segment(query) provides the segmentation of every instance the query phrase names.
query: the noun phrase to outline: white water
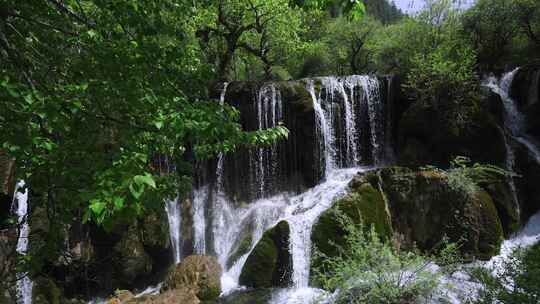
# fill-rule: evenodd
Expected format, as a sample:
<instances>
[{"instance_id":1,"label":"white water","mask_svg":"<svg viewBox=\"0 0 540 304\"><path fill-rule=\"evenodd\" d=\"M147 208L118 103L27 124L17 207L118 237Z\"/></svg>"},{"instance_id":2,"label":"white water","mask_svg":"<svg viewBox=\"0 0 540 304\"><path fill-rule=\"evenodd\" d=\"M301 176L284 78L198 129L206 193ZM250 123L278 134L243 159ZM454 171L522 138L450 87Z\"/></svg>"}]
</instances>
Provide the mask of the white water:
<instances>
[{"instance_id":1,"label":"white water","mask_svg":"<svg viewBox=\"0 0 540 304\"><path fill-rule=\"evenodd\" d=\"M470 267L484 267L493 273L498 275L502 275L501 271L505 263L516 249L525 249L539 242L540 240L540 212L529 219L528 223L523 227L521 231L509 239L502 243L499 255L493 257L487 262L476 263L469 265L465 265L465 268ZM430 302L433 304L440 303L439 299L444 299L450 303L455 304L459 304L463 303L465 299L477 297L477 293L483 286L473 281L466 271L459 271L450 276L442 276L439 281L439 287L434 297ZM433 265L431 270L435 272L439 271L438 266Z\"/></svg>"},{"instance_id":2,"label":"white water","mask_svg":"<svg viewBox=\"0 0 540 304\"><path fill-rule=\"evenodd\" d=\"M327 114L323 110L316 93L315 90L313 81L311 80L308 84L308 90L312 98L316 119L317 136L322 137L322 141L324 149L324 163L325 165L323 171L324 172L323 176L326 177L326 173L334 169L335 165L335 144L334 131L333 124L328 121Z\"/></svg>"},{"instance_id":3,"label":"white water","mask_svg":"<svg viewBox=\"0 0 540 304\"><path fill-rule=\"evenodd\" d=\"M371 150L383 149L384 125L380 120L383 114L377 112L381 111L378 80L367 76L356 76L342 79L329 77L322 79L327 96L321 97L321 92L316 93L313 81L309 81L307 87L314 105L318 140L324 151L322 157L324 181L315 187L300 194L283 193L267 197L274 179L279 178L279 158L277 146L258 149L251 153L249 167L252 191L258 199L247 204L235 201L228 197L224 188L224 180L226 167L224 155L218 154L215 183L202 186L193 191L193 201L191 213L193 219L194 253L216 255L224 271L221 279L223 295L241 287L238 282L242 268L252 250L265 232L280 221L285 219L291 225L290 248L293 264L292 275L293 287L274 294L272 303L286 303L284 299L289 303L307 303L325 293L308 287L311 250L311 229L319 215L329 208L334 200L344 194L346 187L355 174L365 169L358 166L362 157L359 149L360 127L358 114L363 106L368 115L370 129L361 131L371 132ZM283 115L283 107L279 90L274 84L267 84L262 86L256 96L255 105L257 116L258 130L277 126ZM247 252L239 256L235 253L240 243L246 239L251 240ZM173 218L182 216L173 207L179 204L168 203L167 213ZM225 103L226 83L220 97L220 104ZM170 219L170 225L180 227L180 220ZM343 132L338 132L335 126L343 123ZM341 149L337 143L338 138L343 139L344 145ZM343 160L338 164L338 152L345 156ZM171 233L171 240L176 240L176 236ZM377 158L375 154L383 154L375 151L372 157ZM345 169L338 169L343 166L353 168ZM175 248L175 261L178 255ZM230 260L233 255L237 260Z\"/></svg>"},{"instance_id":4,"label":"white water","mask_svg":"<svg viewBox=\"0 0 540 304\"><path fill-rule=\"evenodd\" d=\"M292 280L295 288L299 288L308 287L310 262L311 258L311 235L312 227L319 216L330 207L335 200L344 194L348 184L354 176L361 170L357 168L351 169L342 169L334 170L328 173L326 181L307 191L301 194L291 198L291 203L286 212L287 216L285 219L289 222L291 231L290 242L290 250L293 262L293 273Z\"/></svg>"},{"instance_id":5,"label":"white water","mask_svg":"<svg viewBox=\"0 0 540 304\"><path fill-rule=\"evenodd\" d=\"M165 206L166 211L169 225L169 231L171 244L173 251L173 255L175 263L176 264L180 263L181 259L182 242L181 235L181 219L182 221L181 213L181 209L178 197L174 200L167 200Z\"/></svg>"},{"instance_id":6,"label":"white water","mask_svg":"<svg viewBox=\"0 0 540 304\"><path fill-rule=\"evenodd\" d=\"M322 77L317 79L321 85L321 92L315 92L314 80L309 80L307 87L313 100L319 136L321 136L325 151L325 165L327 173L338 167L354 167L359 165L362 160L368 157L360 154L360 143L361 135L369 133L370 146L369 150L374 164L380 164L383 160L385 152L385 109L381 96L379 80L375 77L363 75L354 75L342 78L332 77ZM359 123L364 118L368 120L369 130L362 130ZM343 134L338 134L336 126L342 124ZM367 113L367 117L359 117L358 114L363 112ZM340 147L339 140L344 139L344 147Z\"/></svg>"},{"instance_id":7,"label":"white water","mask_svg":"<svg viewBox=\"0 0 540 304\"><path fill-rule=\"evenodd\" d=\"M192 211L194 238L194 253L198 255L202 255L206 254L206 218L205 213L206 205L210 196L210 189L209 185L205 185L193 191L193 198Z\"/></svg>"},{"instance_id":8,"label":"white water","mask_svg":"<svg viewBox=\"0 0 540 304\"><path fill-rule=\"evenodd\" d=\"M28 190L26 187L23 192L18 191L26 186L24 181L20 181L17 185L15 190L13 203L12 204L12 212L16 214L18 218L18 222L19 230L16 250L18 254L24 255L27 253L30 229L28 222ZM17 273L17 284L16 282L17 300L17 304L32 304L32 295L33 283L26 273Z\"/></svg>"}]
</instances>

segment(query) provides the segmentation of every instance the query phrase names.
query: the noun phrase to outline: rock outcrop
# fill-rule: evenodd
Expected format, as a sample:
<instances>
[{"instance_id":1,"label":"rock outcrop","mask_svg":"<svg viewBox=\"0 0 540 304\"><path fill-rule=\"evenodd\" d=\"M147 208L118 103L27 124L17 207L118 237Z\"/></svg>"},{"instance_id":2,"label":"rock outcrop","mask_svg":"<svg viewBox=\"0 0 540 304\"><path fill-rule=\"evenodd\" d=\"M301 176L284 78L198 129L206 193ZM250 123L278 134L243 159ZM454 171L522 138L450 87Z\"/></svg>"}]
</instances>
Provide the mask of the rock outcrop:
<instances>
[{"instance_id":1,"label":"rock outcrop","mask_svg":"<svg viewBox=\"0 0 540 304\"><path fill-rule=\"evenodd\" d=\"M372 171L357 177L351 182L349 194L336 202L332 208L321 216L313 231L312 239L315 246L328 255L336 254L334 246L329 245L328 238L339 245L343 245L343 236L344 230L339 221L332 217L332 212L339 210L348 215L354 223L363 220L364 224L373 225L377 231L386 238L390 235L401 242L401 246L410 248L414 246L427 251L436 248L446 235L452 242L460 243L462 251L466 256L487 259L498 253L503 237L503 230L497 210L491 197L486 191L479 189L469 192L459 188L444 171L426 170L416 171L401 167L391 167Z\"/></svg>"},{"instance_id":2,"label":"rock outcrop","mask_svg":"<svg viewBox=\"0 0 540 304\"><path fill-rule=\"evenodd\" d=\"M183 260L180 264L174 267L167 277L163 285L163 291L172 291L177 290L180 288L186 288L194 293L200 301L206 301L213 300L218 297L221 291L221 282L220 280L222 269L216 258L207 256L189 256Z\"/></svg>"},{"instance_id":3,"label":"rock outcrop","mask_svg":"<svg viewBox=\"0 0 540 304\"><path fill-rule=\"evenodd\" d=\"M257 288L284 287L290 286L292 271L292 262L289 247L290 229L287 221L281 221L276 226L265 232L263 236L250 254L242 270L239 281L241 285Z\"/></svg>"}]
</instances>

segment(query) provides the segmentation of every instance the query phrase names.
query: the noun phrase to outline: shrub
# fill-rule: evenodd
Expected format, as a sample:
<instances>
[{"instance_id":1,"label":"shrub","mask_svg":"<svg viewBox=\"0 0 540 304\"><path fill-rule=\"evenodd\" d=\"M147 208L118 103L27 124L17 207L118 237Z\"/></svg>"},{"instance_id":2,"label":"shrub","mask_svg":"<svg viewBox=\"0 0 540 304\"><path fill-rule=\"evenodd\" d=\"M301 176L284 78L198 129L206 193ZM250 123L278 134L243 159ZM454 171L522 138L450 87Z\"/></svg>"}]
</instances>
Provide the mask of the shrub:
<instances>
[{"instance_id":1,"label":"shrub","mask_svg":"<svg viewBox=\"0 0 540 304\"><path fill-rule=\"evenodd\" d=\"M345 239L347 246L341 247L336 245L339 254L330 258L315 249L314 261L318 266L315 270L315 279L317 284L328 290L335 290L335 303L368 303L372 304L395 303L413 303L429 297L437 286L442 272L435 272L430 269L432 258L425 257L414 251L405 252L397 250L388 242L384 241L378 236L373 227L367 230L360 224L354 224L345 214L337 212L336 216L346 231ZM440 251L443 256L436 260L448 267L456 262L457 246L447 246Z\"/></svg>"}]
</instances>

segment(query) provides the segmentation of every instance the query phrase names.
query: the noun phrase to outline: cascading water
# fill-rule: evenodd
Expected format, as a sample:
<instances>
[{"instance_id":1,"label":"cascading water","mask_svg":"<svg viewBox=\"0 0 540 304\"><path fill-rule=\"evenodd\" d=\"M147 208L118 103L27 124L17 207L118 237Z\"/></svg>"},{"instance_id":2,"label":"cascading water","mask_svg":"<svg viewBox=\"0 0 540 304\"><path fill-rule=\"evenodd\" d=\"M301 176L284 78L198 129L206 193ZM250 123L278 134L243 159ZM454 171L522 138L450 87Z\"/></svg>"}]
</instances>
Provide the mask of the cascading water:
<instances>
[{"instance_id":1,"label":"cascading water","mask_svg":"<svg viewBox=\"0 0 540 304\"><path fill-rule=\"evenodd\" d=\"M320 84L321 89L318 95L315 91L315 85L313 80L308 81L308 89L313 99L314 107L318 129L318 134L323 137L326 172L331 172L334 168L345 167L355 167L371 158L371 164L380 164L385 156L385 130L386 126L385 109L382 99L380 82L378 78L364 75L355 75L342 78L330 77L324 77L316 79ZM369 143L368 149L361 143ZM363 140L366 135L368 140Z\"/></svg>"},{"instance_id":2,"label":"cascading water","mask_svg":"<svg viewBox=\"0 0 540 304\"><path fill-rule=\"evenodd\" d=\"M200 255L206 254L206 221L205 210L207 207L207 203L210 196L210 185L205 185L193 191L192 217L193 217L194 245L194 253Z\"/></svg>"},{"instance_id":3,"label":"cascading water","mask_svg":"<svg viewBox=\"0 0 540 304\"><path fill-rule=\"evenodd\" d=\"M26 189L24 181L22 181L17 184L15 191L12 207L12 212L16 214L18 218L18 224L19 230L16 250L18 254L25 255L27 252L29 240L30 227L29 226L27 217L28 213L28 189ZM17 273L17 284L16 282L17 300L17 304L32 304L32 295L33 283L26 273ZM24 188L24 193L19 191Z\"/></svg>"},{"instance_id":4,"label":"cascading water","mask_svg":"<svg viewBox=\"0 0 540 304\"><path fill-rule=\"evenodd\" d=\"M515 162L515 153L512 147L509 143L510 139L521 143L526 147L534 158L536 162L540 164L540 151L538 147L526 133L524 129L524 116L519 110L516 103L510 96L510 90L515 76L518 72L520 68L517 68L507 73L499 80L493 76L489 77L484 83L485 86L495 93L500 96L503 103L504 111L504 126L508 133L503 130L507 155L506 162L507 170L512 171L514 170ZM517 209L519 212L519 207L516 188L515 184L512 178L509 178L509 183L512 194Z\"/></svg>"},{"instance_id":5,"label":"cascading water","mask_svg":"<svg viewBox=\"0 0 540 304\"><path fill-rule=\"evenodd\" d=\"M320 214L329 208L334 200L345 193L346 187L355 174L364 169L359 163L378 162L383 156L382 149L384 145L384 114L375 112L383 111L377 78L364 76L346 78L323 78L316 80L323 84L316 90L314 81L307 81L307 90L312 97L317 141L322 150L321 171L325 177L322 183L300 194L288 193L274 194L279 181L283 156L278 145L248 151L249 181L245 184L252 189L248 192L254 199L243 203L233 199L225 188L231 181L223 179L228 178L229 163L223 155L218 155L214 181L194 189L192 206L194 250L195 254L210 254L216 256L224 271L222 277L222 293L226 294L239 286L239 277L246 260L266 230L282 220L288 221L291 227L290 246L293 268L293 288L284 292L313 296L316 292L308 287L311 246L311 228ZM255 130L276 127L284 118L284 107L279 86L269 83L261 86L256 93L253 108L256 119ZM220 97L220 102L224 103L227 89L225 85ZM250 245L238 253L240 243ZM361 147L365 141L370 147ZM370 155L361 155L367 149ZM369 137L362 141L361 134Z\"/></svg>"},{"instance_id":6,"label":"cascading water","mask_svg":"<svg viewBox=\"0 0 540 304\"><path fill-rule=\"evenodd\" d=\"M174 200L167 200L165 206L168 219L170 236L171 245L173 250L173 254L174 260L176 264L180 263L181 259L182 240L181 237L181 217L180 206L178 198Z\"/></svg>"},{"instance_id":7,"label":"cascading water","mask_svg":"<svg viewBox=\"0 0 540 304\"><path fill-rule=\"evenodd\" d=\"M521 143L526 147L537 162L540 163L540 150L535 142L526 133L524 125L525 119L523 115L519 110L515 101L510 97L510 91L513 80L519 69L518 67L512 71L504 75L499 82L495 77L490 77L487 81L485 85L501 97L505 111L504 114L504 120L505 126L510 132L513 139Z\"/></svg>"}]
</instances>

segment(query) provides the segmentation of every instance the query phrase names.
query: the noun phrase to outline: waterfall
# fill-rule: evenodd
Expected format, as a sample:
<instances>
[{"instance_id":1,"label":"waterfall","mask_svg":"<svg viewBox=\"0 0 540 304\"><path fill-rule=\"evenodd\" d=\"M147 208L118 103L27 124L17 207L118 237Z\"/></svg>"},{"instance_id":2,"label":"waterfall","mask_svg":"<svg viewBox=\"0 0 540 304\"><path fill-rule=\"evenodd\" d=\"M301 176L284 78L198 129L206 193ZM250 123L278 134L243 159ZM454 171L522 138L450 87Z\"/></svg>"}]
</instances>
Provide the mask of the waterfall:
<instances>
[{"instance_id":1,"label":"waterfall","mask_svg":"<svg viewBox=\"0 0 540 304\"><path fill-rule=\"evenodd\" d=\"M323 172L329 173L336 168L356 167L362 163L379 164L383 161L385 153L385 131L387 124L384 104L382 100L380 83L379 79L373 76L358 75L340 78L334 77L323 77L315 79L320 83L320 90L317 94L313 80L308 81L307 87L313 100L317 124L317 133L322 139L326 168ZM361 146L367 142L369 147Z\"/></svg>"},{"instance_id":2,"label":"waterfall","mask_svg":"<svg viewBox=\"0 0 540 304\"><path fill-rule=\"evenodd\" d=\"M12 212L16 214L18 218L18 237L16 250L18 254L25 255L28 248L30 228L28 222L28 190L25 186L25 181L20 181L16 186L13 203L12 204ZM33 283L26 273L17 273L16 292L17 290L17 304L32 304L32 295ZM25 188L23 193L19 191L19 190Z\"/></svg>"},{"instance_id":3,"label":"waterfall","mask_svg":"<svg viewBox=\"0 0 540 304\"><path fill-rule=\"evenodd\" d=\"M286 220L290 223L291 234L289 248L292 256L293 264L293 271L292 280L295 288L301 288L308 287L310 269L311 253L311 233L313 225L319 216L330 207L335 200L345 193L346 187L355 174L359 172L359 169L341 169L330 172L326 181L307 191L301 194L291 198L291 204L287 210L287 215Z\"/></svg>"},{"instance_id":4,"label":"waterfall","mask_svg":"<svg viewBox=\"0 0 540 304\"><path fill-rule=\"evenodd\" d=\"M316 117L316 130L317 134L322 140L320 142L324 151L323 157L324 157L323 166L321 166L322 172L324 172L324 177L326 177L326 172L330 171L334 168L335 162L334 134L333 126L327 119L327 115L323 110L316 93L313 81L312 80L308 82L308 91L309 91L313 101L315 115Z\"/></svg>"},{"instance_id":5,"label":"waterfall","mask_svg":"<svg viewBox=\"0 0 540 304\"><path fill-rule=\"evenodd\" d=\"M198 255L203 255L207 253L206 246L206 219L205 212L207 203L210 197L210 185L205 185L193 191L192 217L193 219L194 243L194 253Z\"/></svg>"},{"instance_id":6,"label":"waterfall","mask_svg":"<svg viewBox=\"0 0 540 304\"><path fill-rule=\"evenodd\" d=\"M362 88L365 95L363 99L367 102L368 108L368 112L370 127L370 139L372 148L373 160L376 165L382 162L384 150L383 148L384 138L384 121L382 117L382 106L383 106L380 94L380 87L378 79L365 76L352 76L351 78L359 83Z\"/></svg>"},{"instance_id":7,"label":"waterfall","mask_svg":"<svg viewBox=\"0 0 540 304\"><path fill-rule=\"evenodd\" d=\"M254 175L254 181L256 186L255 197L260 198L265 197L275 181L278 163L277 158L277 147L274 145L268 148L259 148L255 150L256 155L252 159L252 164ZM282 119L282 107L281 94L274 84L270 83L262 86L259 90L256 99L256 105L258 128L260 130L276 127Z\"/></svg>"},{"instance_id":8,"label":"waterfall","mask_svg":"<svg viewBox=\"0 0 540 304\"><path fill-rule=\"evenodd\" d=\"M323 182L302 193L291 193L280 191L279 186L282 182L282 163L286 149L281 149L282 143L238 153L249 153L241 159L248 168L246 176L239 176L249 188L249 201L239 201L235 193L228 188L233 182L225 179L231 176L234 163L230 163L237 155L231 155L230 159L221 154L216 158L215 178L194 190L192 209L195 254L215 254L224 271L221 279L223 295L239 287L239 278L245 262L265 232L281 220L288 221L291 231L289 248L292 258L292 268L293 293L302 290L312 293L308 286L311 251L311 228L321 213L331 207L333 201L345 193L347 185L358 172L364 170L360 165L377 163L383 158L385 119L378 78L368 76L354 76L345 78L327 77L306 81L306 88L312 98L317 145L321 148L320 168L324 175ZM244 104L256 117L252 128L260 130L275 127L284 119L284 106L279 86L275 83L266 83L259 87L253 97L253 104ZM226 83L220 96L220 104L226 102ZM367 151L365 156L361 151Z\"/></svg>"},{"instance_id":9,"label":"waterfall","mask_svg":"<svg viewBox=\"0 0 540 304\"><path fill-rule=\"evenodd\" d=\"M174 200L167 200L165 206L166 211L168 219L171 245L173 250L173 255L175 263L176 264L180 263L181 259L182 242L181 235L181 209L178 197Z\"/></svg>"},{"instance_id":10,"label":"waterfall","mask_svg":"<svg viewBox=\"0 0 540 304\"><path fill-rule=\"evenodd\" d=\"M523 115L519 110L515 101L511 98L510 93L511 87L515 76L518 72L520 68L517 68L507 73L499 80L493 76L491 76L482 84L493 92L500 96L503 103L504 111L504 128L509 131L506 132L507 136L525 146L538 164L540 164L540 151L537 144L526 134L524 124L525 119ZM514 171L515 161L514 157L515 153L508 141L508 137L504 136L507 154L506 165L508 171ZM509 178L509 183L516 206L519 206L517 196L516 186L512 178Z\"/></svg>"}]
</instances>

